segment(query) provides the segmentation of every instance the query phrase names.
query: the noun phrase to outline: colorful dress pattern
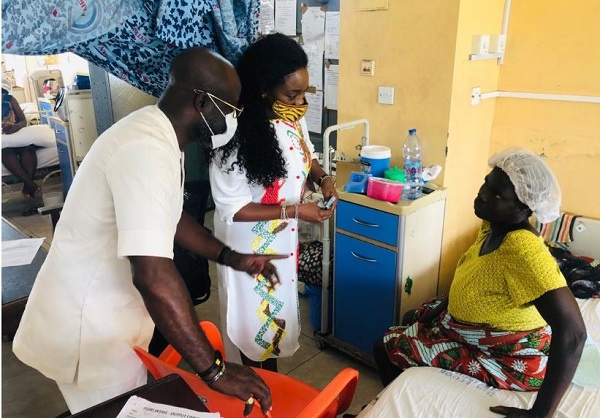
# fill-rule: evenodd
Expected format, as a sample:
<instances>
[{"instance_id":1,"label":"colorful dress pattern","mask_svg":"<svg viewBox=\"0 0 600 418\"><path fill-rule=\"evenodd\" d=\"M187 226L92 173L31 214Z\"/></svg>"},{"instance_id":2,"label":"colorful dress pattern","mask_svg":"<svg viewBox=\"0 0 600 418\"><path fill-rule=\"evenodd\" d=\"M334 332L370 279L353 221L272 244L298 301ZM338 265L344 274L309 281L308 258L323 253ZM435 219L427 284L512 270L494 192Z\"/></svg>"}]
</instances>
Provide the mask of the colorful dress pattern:
<instances>
[{"instance_id":1,"label":"colorful dress pattern","mask_svg":"<svg viewBox=\"0 0 600 418\"><path fill-rule=\"evenodd\" d=\"M280 178L269 188L248 183L245 172L240 172L237 168L232 171L228 170L236 156L231 156L223 167L218 163L211 164L211 189L216 206L215 217L215 235L237 251L247 253L270 254L288 254L290 258L275 261L281 283L274 289L261 274L256 279L224 266L218 266L220 284L219 291L224 342L228 357L235 361L238 350L254 361L262 361L268 358L291 356L297 349L300 329L297 290L298 236L297 219L277 219L253 222L233 222L233 217L242 207L251 202L266 205L293 205L300 202L313 157L314 148L309 138L305 122L290 123L279 120L272 120L285 161L288 174L287 178Z\"/></svg>"},{"instance_id":2,"label":"colorful dress pattern","mask_svg":"<svg viewBox=\"0 0 600 418\"><path fill-rule=\"evenodd\" d=\"M453 319L445 310L440 316L427 325L417 322L409 326L392 327L384 334L384 343L390 361L401 369L417 366L430 366L458 372L471 376L493 387L521 391L538 391L544 379L551 338L551 328L547 326L531 331L522 332L491 330L480 326L463 324ZM418 317L422 316L438 302L430 301L420 307Z\"/></svg>"}]
</instances>

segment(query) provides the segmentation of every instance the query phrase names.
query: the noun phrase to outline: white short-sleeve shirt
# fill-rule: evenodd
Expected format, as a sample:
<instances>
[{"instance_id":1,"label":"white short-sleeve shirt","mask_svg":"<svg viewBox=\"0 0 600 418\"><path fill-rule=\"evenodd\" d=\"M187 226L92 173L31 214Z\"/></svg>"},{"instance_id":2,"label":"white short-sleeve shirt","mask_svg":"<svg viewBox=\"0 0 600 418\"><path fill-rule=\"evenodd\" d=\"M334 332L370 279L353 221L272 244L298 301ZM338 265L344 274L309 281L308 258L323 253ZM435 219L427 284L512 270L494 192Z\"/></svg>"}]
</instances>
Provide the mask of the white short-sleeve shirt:
<instances>
[{"instance_id":1,"label":"white short-sleeve shirt","mask_svg":"<svg viewBox=\"0 0 600 418\"><path fill-rule=\"evenodd\" d=\"M49 253L36 279L13 344L13 349L18 358L54 380L65 383L73 382L76 371L79 387L100 387L128 379L140 365L131 347L135 345L147 346L152 336L154 325L132 280L131 268L128 256L151 256L172 258L174 235L183 207L183 158L172 123L157 106L148 106L133 113L115 124L97 139L76 173L57 226Z\"/></svg>"}]
</instances>

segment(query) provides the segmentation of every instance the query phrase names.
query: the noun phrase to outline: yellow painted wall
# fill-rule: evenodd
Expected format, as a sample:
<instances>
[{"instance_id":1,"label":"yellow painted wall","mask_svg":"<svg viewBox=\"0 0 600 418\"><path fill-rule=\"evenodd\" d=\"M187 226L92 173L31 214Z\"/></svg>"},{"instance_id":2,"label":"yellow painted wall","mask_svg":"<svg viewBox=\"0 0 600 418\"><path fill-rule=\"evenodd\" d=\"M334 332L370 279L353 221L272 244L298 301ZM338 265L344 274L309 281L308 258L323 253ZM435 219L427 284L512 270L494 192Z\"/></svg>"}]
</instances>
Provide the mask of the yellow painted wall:
<instances>
[{"instance_id":1,"label":"yellow painted wall","mask_svg":"<svg viewBox=\"0 0 600 418\"><path fill-rule=\"evenodd\" d=\"M600 175L600 104L498 98L482 100L478 106L470 106L471 87L480 86L483 92L510 91L600 96L600 55L598 51L600 2L545 1L541 0L513 1L508 30L507 50L503 66L495 60L468 61L473 35L500 33L504 6L504 0L457 0L452 1L401 2L389 1L389 11L358 12L357 1L343 1L341 8L341 40L339 94L339 122L366 117L371 122L371 143L391 146L393 163L401 164L401 147L407 128L416 127L424 141L424 164L441 164L444 174L435 182L448 188L439 292L444 294L448 290L458 258L472 242L480 222L473 214L472 202L488 168L487 159L492 153L510 146L523 146L546 156L563 189L563 210L600 219L600 195L595 184ZM337 147L352 157L359 156L354 146L360 143L360 133L349 132L342 135ZM390 106L377 104L377 86L396 87L395 105ZM360 76L360 59L376 60L376 77Z\"/></svg>"},{"instance_id":2,"label":"yellow painted wall","mask_svg":"<svg viewBox=\"0 0 600 418\"><path fill-rule=\"evenodd\" d=\"M389 1L389 10L364 12L358 11L357 0L341 1L340 37L341 41L338 107L338 122L344 122L367 117L371 126L370 143L389 146L392 150L392 164L402 165L402 146L409 128L417 128L424 145L424 163L443 165L448 128L458 7L459 1ZM353 146L360 144L360 132L342 132L337 148L352 157L358 157L358 152ZM391 86L395 88L395 103L391 105L377 104L378 86ZM375 59L375 77L360 75L361 59Z\"/></svg>"},{"instance_id":3,"label":"yellow painted wall","mask_svg":"<svg viewBox=\"0 0 600 418\"><path fill-rule=\"evenodd\" d=\"M439 293L447 293L459 258L473 242L480 221L473 213L473 201L488 169L486 164L489 153L489 140L494 118L495 104L494 100L482 101L478 106L472 106L470 101L472 88L479 85L483 91L496 90L500 69L495 59L474 61L469 60L473 35L499 33L501 29L504 4L504 0L462 0L460 4L456 42L456 58L454 63L448 143L448 152L445 168L444 186L449 192L446 209L440 276Z\"/></svg>"},{"instance_id":4,"label":"yellow painted wall","mask_svg":"<svg viewBox=\"0 0 600 418\"><path fill-rule=\"evenodd\" d=\"M446 293L458 258L473 240L477 222L472 209L472 202L485 173L494 108L493 100L473 108L470 104L471 87L478 85L496 90L499 70L495 60L473 62L468 60L473 35L500 31L503 1L456 0L452 1L401 2L390 1L388 11L358 12L356 1L343 1L341 7L341 37L338 121L343 122L366 117L371 125L371 143L386 145L392 147L392 163L402 164L402 146L408 128L415 127L424 143L424 165L437 164L443 167L442 175L434 182L449 188L445 223L440 290ZM360 143L360 134L343 132L337 148L354 157L359 154L353 147ZM391 106L377 104L377 87L390 85L396 87L395 104ZM361 76L359 71L361 59L372 59L376 61L374 77ZM447 159L445 153L446 145L449 151Z\"/></svg>"},{"instance_id":5,"label":"yellow painted wall","mask_svg":"<svg viewBox=\"0 0 600 418\"><path fill-rule=\"evenodd\" d=\"M557 0L550 2L541 0L513 1L505 62L502 66L498 89L505 91L582 95L600 97L600 51L597 46L600 35L600 2ZM600 176L600 104L498 98L496 105L495 117L491 139L491 152L511 146L523 146L548 157L547 161L557 176L562 188L564 210L589 217L600 219L600 191L596 183Z\"/></svg>"}]
</instances>

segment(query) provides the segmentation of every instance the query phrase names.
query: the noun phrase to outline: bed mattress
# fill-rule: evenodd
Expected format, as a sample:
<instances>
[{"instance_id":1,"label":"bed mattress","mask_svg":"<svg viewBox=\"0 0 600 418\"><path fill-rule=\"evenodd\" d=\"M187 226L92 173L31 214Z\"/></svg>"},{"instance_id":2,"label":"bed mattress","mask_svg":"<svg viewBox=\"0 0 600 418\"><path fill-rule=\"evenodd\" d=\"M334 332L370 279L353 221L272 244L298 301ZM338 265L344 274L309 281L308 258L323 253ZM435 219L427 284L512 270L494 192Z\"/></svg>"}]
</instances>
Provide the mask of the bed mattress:
<instances>
[{"instance_id":1,"label":"bed mattress","mask_svg":"<svg viewBox=\"0 0 600 418\"><path fill-rule=\"evenodd\" d=\"M373 400L358 416L364 418L431 417L484 417L497 418L501 416L488 410L490 406L501 405L528 408L532 406L535 400L536 392L517 392L492 388L477 380L462 374L431 367L415 367L405 371ZM572 383L563 397L555 417L597 417L600 410L600 388L584 387ZM600 345L600 299L577 299L587 328L588 337L596 346Z\"/></svg>"}]
</instances>

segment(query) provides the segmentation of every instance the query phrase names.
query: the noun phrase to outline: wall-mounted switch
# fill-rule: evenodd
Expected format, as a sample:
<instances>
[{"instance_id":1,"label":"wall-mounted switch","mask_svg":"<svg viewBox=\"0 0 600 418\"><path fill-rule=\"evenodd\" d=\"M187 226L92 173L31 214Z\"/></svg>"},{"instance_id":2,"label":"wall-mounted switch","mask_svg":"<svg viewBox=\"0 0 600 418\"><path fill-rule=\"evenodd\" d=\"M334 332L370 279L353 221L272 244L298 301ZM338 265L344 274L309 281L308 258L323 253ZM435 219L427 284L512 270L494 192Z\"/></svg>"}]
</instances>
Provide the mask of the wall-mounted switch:
<instances>
[{"instance_id":1,"label":"wall-mounted switch","mask_svg":"<svg viewBox=\"0 0 600 418\"><path fill-rule=\"evenodd\" d=\"M490 36L490 40L489 51L491 53L501 53L501 54L505 52L506 42L506 36L502 34L494 34Z\"/></svg>"},{"instance_id":2,"label":"wall-mounted switch","mask_svg":"<svg viewBox=\"0 0 600 418\"><path fill-rule=\"evenodd\" d=\"M378 103L392 105L394 102L394 87L384 87L382 86L378 88Z\"/></svg>"},{"instance_id":3,"label":"wall-mounted switch","mask_svg":"<svg viewBox=\"0 0 600 418\"><path fill-rule=\"evenodd\" d=\"M488 54L489 52L490 39L490 35L474 35L472 42L472 54L478 55L479 54Z\"/></svg>"},{"instance_id":4,"label":"wall-mounted switch","mask_svg":"<svg viewBox=\"0 0 600 418\"><path fill-rule=\"evenodd\" d=\"M373 60L362 60L361 63L361 74L363 75L370 76L374 76L375 70L375 61Z\"/></svg>"}]
</instances>

